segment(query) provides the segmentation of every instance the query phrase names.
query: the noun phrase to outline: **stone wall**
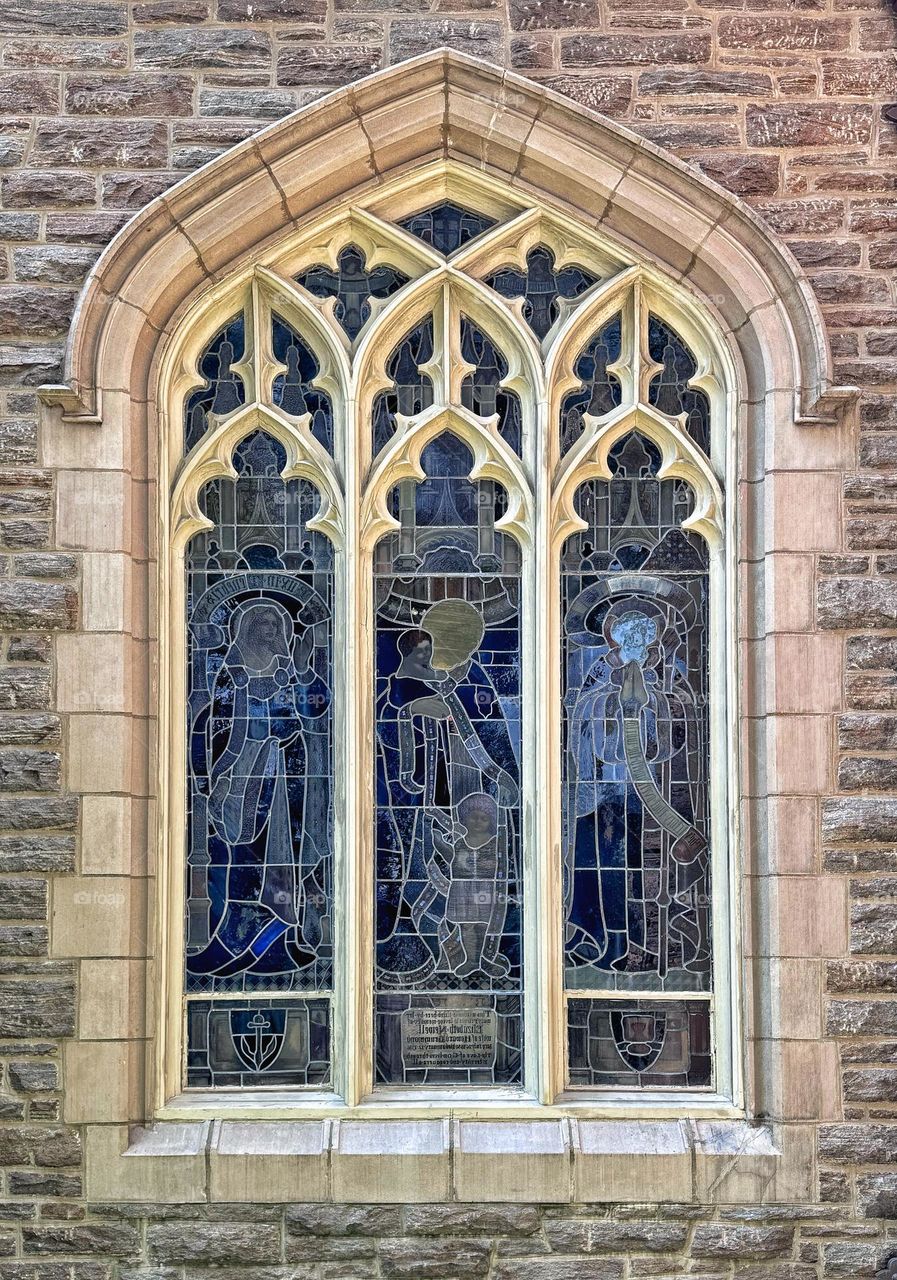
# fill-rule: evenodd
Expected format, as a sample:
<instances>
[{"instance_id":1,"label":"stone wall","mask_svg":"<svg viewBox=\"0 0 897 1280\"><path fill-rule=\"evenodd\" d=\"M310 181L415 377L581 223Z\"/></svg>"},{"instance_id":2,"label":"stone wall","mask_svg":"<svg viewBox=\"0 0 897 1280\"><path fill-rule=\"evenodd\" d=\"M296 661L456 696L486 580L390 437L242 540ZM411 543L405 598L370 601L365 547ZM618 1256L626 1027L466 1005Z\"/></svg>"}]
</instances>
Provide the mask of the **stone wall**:
<instances>
[{"instance_id":1,"label":"stone wall","mask_svg":"<svg viewBox=\"0 0 897 1280\"><path fill-rule=\"evenodd\" d=\"M261 1280L383 1277L575 1280L692 1274L774 1280L872 1276L897 1249L897 691L897 306L890 269L897 265L897 134L880 106L897 93L897 24L887 0L507 0L145 0L131 4L67 0L0 0L0 240L0 463L0 623L7 633L0 670L0 1060L0 1155L5 1166L0 1231L0 1280L162 1280L203 1275ZM817 600L794 600L795 613L843 639L843 695L831 723L830 793L808 809L823 838L824 869L850 892L850 930L823 929L793 998L807 1013L808 1040L823 1021L838 1057L816 1055L803 1080L808 1118L819 1121L820 1180L816 1206L756 1208L522 1207L90 1206L82 1198L80 1129L62 1122L61 1041L76 1029L75 973L70 961L49 957L53 883L75 870L79 805L64 790L64 720L55 711L55 635L78 629L82 568L79 555L54 551L52 472L41 468L35 386L59 380L62 346L80 283L102 247L131 214L173 182L265 124L332 87L443 43L514 68L618 119L684 158L752 204L786 240L809 274L828 320L838 380L863 388L855 455L844 475L842 529L833 531L831 554L815 554Z\"/></svg>"}]
</instances>

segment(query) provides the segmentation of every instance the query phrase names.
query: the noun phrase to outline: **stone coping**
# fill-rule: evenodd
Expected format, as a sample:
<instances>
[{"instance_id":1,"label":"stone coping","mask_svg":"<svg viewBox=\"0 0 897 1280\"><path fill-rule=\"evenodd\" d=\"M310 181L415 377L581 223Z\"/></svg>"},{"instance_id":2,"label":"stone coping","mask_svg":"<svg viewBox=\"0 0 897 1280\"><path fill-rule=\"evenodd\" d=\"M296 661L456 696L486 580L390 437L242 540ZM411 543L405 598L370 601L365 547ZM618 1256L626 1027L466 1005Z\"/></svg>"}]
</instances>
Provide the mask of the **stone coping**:
<instances>
[{"instance_id":1,"label":"stone coping","mask_svg":"<svg viewBox=\"0 0 897 1280\"><path fill-rule=\"evenodd\" d=\"M812 1126L753 1125L745 1121L678 1120L478 1119L441 1118L388 1120L324 1119L285 1121L202 1120L158 1122L150 1128L116 1125L87 1127L87 1195L93 1201L230 1202L438 1203L467 1202L591 1203L616 1201L721 1203L810 1202L815 1192Z\"/></svg>"}]
</instances>

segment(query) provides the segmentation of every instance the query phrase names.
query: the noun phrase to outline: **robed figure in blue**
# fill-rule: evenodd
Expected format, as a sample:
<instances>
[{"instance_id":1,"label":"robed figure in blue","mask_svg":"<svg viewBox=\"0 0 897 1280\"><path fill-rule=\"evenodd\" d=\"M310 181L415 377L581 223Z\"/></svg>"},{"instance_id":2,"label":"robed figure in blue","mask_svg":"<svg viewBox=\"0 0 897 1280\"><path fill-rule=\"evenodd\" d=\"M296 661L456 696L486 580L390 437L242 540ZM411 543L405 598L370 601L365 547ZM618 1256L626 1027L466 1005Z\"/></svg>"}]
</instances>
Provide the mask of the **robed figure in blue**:
<instances>
[{"instance_id":1,"label":"robed figure in blue","mask_svg":"<svg viewBox=\"0 0 897 1280\"><path fill-rule=\"evenodd\" d=\"M210 865L208 875L212 930L208 946L187 958L188 972L226 978L242 974L264 975L294 971L313 963L326 923L323 909L328 897L321 876L329 846L329 738L327 716L331 695L325 679L316 671L315 624L296 624L282 604L270 598L241 603L230 616L230 643L212 683L208 713L195 718L193 736L193 760L205 764Z\"/></svg>"}]
</instances>

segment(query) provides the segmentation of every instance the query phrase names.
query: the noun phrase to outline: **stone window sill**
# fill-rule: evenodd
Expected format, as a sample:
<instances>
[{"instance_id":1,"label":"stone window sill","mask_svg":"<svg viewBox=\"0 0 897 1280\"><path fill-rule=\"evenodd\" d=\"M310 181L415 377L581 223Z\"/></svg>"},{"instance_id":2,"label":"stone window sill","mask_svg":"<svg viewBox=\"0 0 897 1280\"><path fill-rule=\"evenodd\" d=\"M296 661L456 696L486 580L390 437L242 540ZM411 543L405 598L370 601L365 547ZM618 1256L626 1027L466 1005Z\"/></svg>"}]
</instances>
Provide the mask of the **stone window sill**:
<instances>
[{"instance_id":1,"label":"stone window sill","mask_svg":"<svg viewBox=\"0 0 897 1280\"><path fill-rule=\"evenodd\" d=\"M586 1119L573 1116L533 1119L443 1117L435 1119L165 1120L147 1129L117 1125L89 1126L87 1134L87 1194L94 1201L233 1202L439 1203L476 1201L547 1203L630 1201L718 1203L800 1202L812 1199L814 1182L813 1135L811 1126L753 1126L743 1120L644 1120Z\"/></svg>"}]
</instances>

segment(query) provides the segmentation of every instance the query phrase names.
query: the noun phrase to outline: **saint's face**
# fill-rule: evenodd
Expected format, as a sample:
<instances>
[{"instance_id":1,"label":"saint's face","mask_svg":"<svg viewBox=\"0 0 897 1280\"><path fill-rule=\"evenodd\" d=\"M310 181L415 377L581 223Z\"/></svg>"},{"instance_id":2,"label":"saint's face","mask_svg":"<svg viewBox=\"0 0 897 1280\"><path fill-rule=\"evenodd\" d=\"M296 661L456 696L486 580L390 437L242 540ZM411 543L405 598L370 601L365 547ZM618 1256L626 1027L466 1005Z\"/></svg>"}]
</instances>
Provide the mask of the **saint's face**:
<instances>
[{"instance_id":1,"label":"saint's face","mask_svg":"<svg viewBox=\"0 0 897 1280\"><path fill-rule=\"evenodd\" d=\"M429 639L422 639L414 648L412 655L415 665L422 667L428 667L432 653L432 645Z\"/></svg>"}]
</instances>

